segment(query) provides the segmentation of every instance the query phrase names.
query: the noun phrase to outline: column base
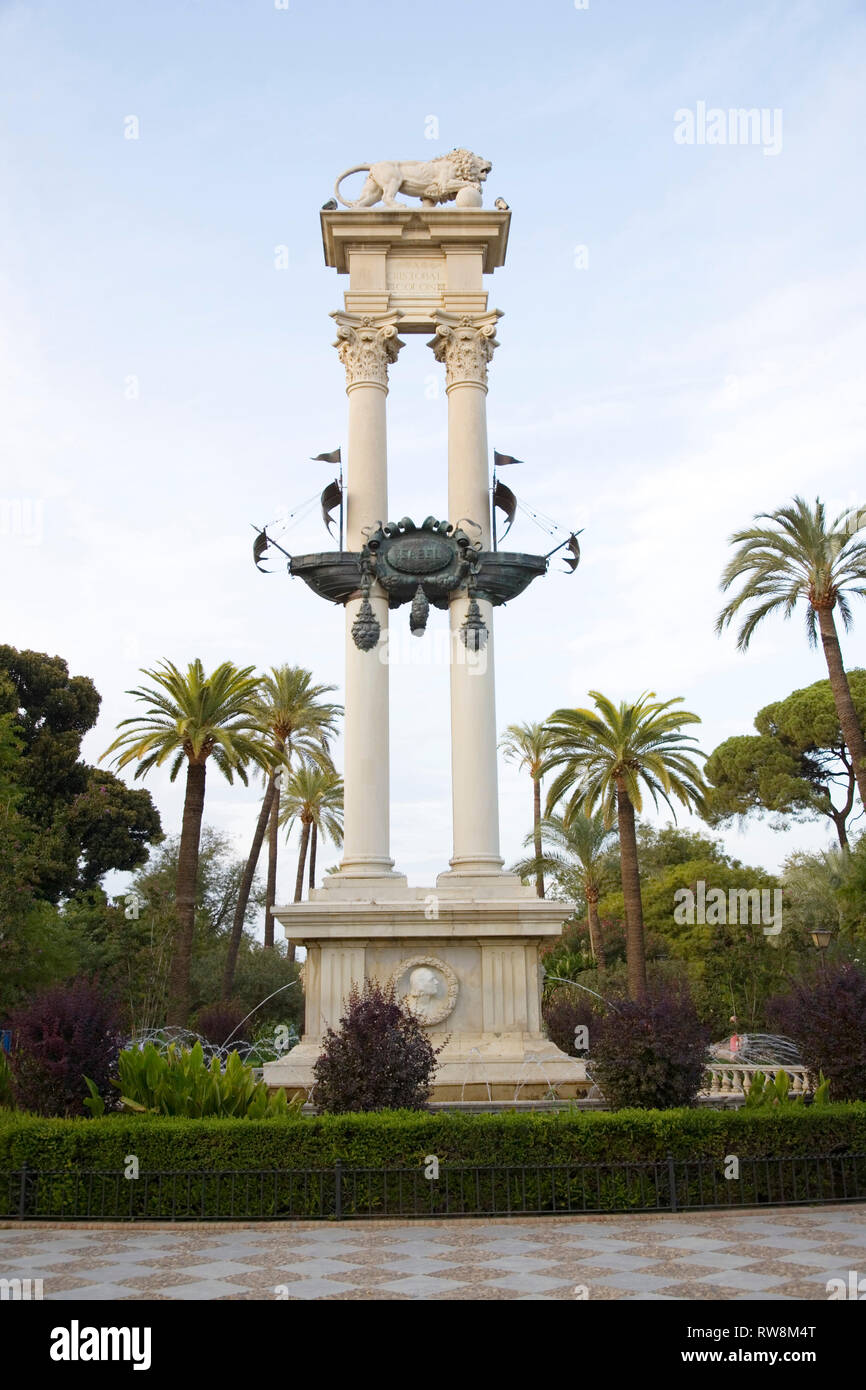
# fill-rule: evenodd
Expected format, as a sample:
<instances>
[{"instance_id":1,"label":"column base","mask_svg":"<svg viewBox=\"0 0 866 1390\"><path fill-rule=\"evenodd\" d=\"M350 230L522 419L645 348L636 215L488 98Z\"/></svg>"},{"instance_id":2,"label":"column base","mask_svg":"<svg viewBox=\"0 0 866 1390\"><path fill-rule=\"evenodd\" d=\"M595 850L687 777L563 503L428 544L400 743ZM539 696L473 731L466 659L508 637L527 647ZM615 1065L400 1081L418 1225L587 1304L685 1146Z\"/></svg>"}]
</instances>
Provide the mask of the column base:
<instances>
[{"instance_id":1,"label":"column base","mask_svg":"<svg viewBox=\"0 0 866 1390\"><path fill-rule=\"evenodd\" d=\"M325 875L320 888L310 893L311 900L333 899L370 901L404 894L408 886L406 875L394 871L394 860L369 857L344 861L337 873Z\"/></svg>"},{"instance_id":2,"label":"column base","mask_svg":"<svg viewBox=\"0 0 866 1390\"><path fill-rule=\"evenodd\" d=\"M486 859L452 859L450 868L437 876L436 885L437 889L451 893L458 892L470 898L535 897L535 890L523 884L518 876L503 869L503 860L491 857Z\"/></svg>"}]
</instances>

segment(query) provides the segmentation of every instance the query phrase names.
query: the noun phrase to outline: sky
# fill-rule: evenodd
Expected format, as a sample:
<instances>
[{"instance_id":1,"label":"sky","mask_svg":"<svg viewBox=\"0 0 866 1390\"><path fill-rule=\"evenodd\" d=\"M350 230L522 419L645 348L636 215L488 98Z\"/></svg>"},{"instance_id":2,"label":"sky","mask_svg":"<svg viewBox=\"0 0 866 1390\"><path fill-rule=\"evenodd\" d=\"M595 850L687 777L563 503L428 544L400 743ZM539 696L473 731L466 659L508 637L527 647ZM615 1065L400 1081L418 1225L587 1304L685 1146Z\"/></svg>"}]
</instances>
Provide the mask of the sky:
<instances>
[{"instance_id":1,"label":"sky","mask_svg":"<svg viewBox=\"0 0 866 1390\"><path fill-rule=\"evenodd\" d=\"M251 563L252 525L288 517L330 479L309 457L346 442L346 399L329 313L341 307L347 280L324 266L318 213L343 168L380 159L427 159L460 144L493 161L484 201L503 196L513 209L507 264L487 280L490 306L503 310L487 400L490 444L525 461L507 479L524 503L582 531L583 562L573 578L558 566L496 617L497 723L537 720L600 689L618 701L650 689L700 714L703 749L750 730L758 708L827 675L800 622L768 621L745 656L713 631L729 534L796 495L822 496L832 511L864 502L864 145L866 138L866 11L849 0L629 0L414 4L336 0L84 0L81 4L0 2L0 601L3 642L56 654L96 682L103 704L84 756L96 761L135 704L126 693L159 660L301 665L341 687L343 614L282 573L262 576ZM450 856L448 677L435 614L425 643L398 643L391 693L392 854L413 883L432 883ZM446 398L424 335L411 335L390 378L389 417L390 506L394 516L446 515ZM744 862L776 868L790 851L826 844L824 825L798 825L781 834L758 821L724 839ZM204 817L246 852L261 788L229 785L211 773ZM683 142L688 113L743 108L767 113L754 143ZM499 770L503 855L519 857L532 813L527 777L505 763ZM286 528L282 543L297 554L329 545L315 506ZM179 831L183 787L160 772L147 778L169 834ZM541 553L553 543L521 512L507 543ZM866 610L842 645L848 666L866 665ZM294 847L283 853L278 898L291 897Z\"/></svg>"}]
</instances>

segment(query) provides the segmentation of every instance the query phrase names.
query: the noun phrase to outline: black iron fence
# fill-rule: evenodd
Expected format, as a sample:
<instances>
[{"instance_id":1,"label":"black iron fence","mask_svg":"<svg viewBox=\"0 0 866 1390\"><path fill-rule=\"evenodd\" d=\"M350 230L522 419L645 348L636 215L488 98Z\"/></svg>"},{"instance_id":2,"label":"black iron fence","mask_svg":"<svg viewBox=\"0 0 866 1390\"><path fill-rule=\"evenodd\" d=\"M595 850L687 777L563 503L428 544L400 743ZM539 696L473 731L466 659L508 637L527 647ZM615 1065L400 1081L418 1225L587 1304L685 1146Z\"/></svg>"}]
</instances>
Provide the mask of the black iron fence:
<instances>
[{"instance_id":1,"label":"black iron fence","mask_svg":"<svg viewBox=\"0 0 866 1390\"><path fill-rule=\"evenodd\" d=\"M134 1178L121 1171L23 1168L0 1174L0 1220L52 1220L171 1221L474 1217L692 1211L866 1201L866 1153L847 1154L714 1159L679 1159L669 1155L661 1161L493 1166L440 1164L409 1168L358 1168L336 1163L329 1168L220 1171L142 1171Z\"/></svg>"}]
</instances>

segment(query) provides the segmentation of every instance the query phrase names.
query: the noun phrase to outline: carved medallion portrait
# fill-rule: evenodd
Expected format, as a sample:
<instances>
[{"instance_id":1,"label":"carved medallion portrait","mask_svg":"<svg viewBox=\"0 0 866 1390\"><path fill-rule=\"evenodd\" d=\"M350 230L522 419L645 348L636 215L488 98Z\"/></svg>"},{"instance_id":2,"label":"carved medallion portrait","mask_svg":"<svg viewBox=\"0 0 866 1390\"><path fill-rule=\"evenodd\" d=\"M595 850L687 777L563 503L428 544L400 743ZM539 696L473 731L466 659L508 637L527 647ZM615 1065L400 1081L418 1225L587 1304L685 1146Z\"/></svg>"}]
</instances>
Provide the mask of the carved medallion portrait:
<instances>
[{"instance_id":1,"label":"carved medallion portrait","mask_svg":"<svg viewBox=\"0 0 866 1390\"><path fill-rule=\"evenodd\" d=\"M430 1026L443 1022L454 1009L460 987L455 973L447 963L435 957L419 956L404 959L392 974L391 979L397 999L413 1013L421 1023Z\"/></svg>"}]
</instances>

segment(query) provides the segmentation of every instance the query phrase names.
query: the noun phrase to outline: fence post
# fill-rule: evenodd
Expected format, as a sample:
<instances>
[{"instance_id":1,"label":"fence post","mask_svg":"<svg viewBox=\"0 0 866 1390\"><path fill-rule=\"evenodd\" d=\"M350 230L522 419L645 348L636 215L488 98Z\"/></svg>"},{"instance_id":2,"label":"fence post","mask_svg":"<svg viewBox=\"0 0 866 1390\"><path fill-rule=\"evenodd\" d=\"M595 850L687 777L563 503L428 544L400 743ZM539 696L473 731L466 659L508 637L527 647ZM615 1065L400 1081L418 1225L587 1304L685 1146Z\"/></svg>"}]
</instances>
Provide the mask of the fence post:
<instances>
[{"instance_id":1,"label":"fence post","mask_svg":"<svg viewBox=\"0 0 866 1390\"><path fill-rule=\"evenodd\" d=\"M335 1165L335 1216L336 1220L342 1220L342 1161L337 1159Z\"/></svg>"},{"instance_id":2,"label":"fence post","mask_svg":"<svg viewBox=\"0 0 866 1390\"><path fill-rule=\"evenodd\" d=\"M670 1196L670 1208L673 1213L678 1212L677 1203L676 1180L674 1161L672 1153L668 1150L667 1157L667 1162Z\"/></svg>"},{"instance_id":3,"label":"fence post","mask_svg":"<svg viewBox=\"0 0 866 1390\"><path fill-rule=\"evenodd\" d=\"M28 1170L28 1165L25 1159L22 1164L20 1175L19 1200L19 1219L24 1219L26 1212L27 1182Z\"/></svg>"}]
</instances>

